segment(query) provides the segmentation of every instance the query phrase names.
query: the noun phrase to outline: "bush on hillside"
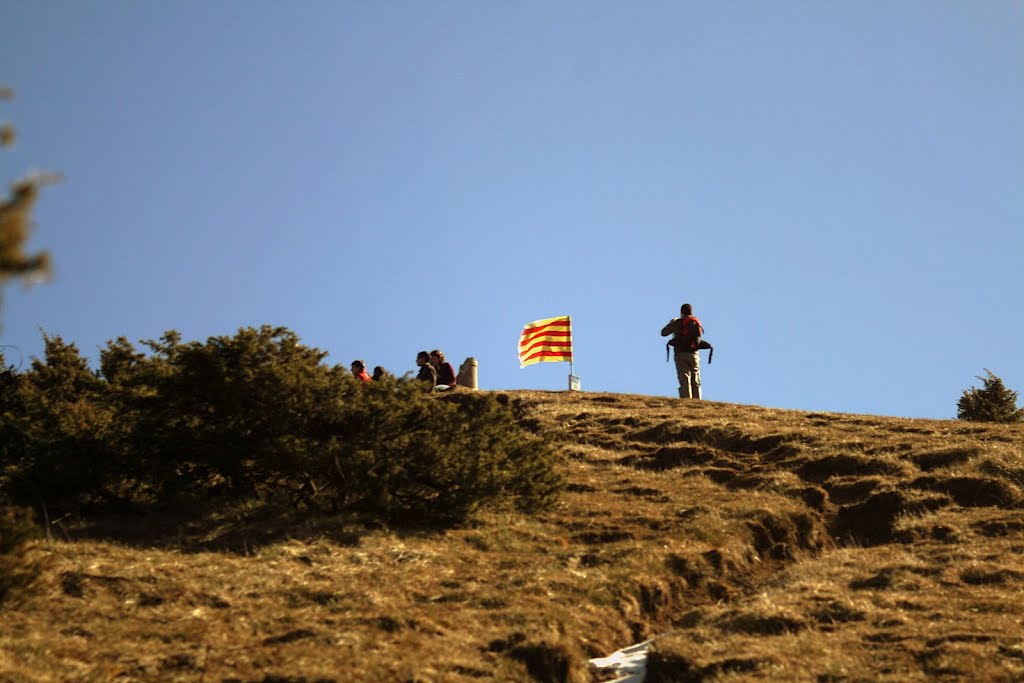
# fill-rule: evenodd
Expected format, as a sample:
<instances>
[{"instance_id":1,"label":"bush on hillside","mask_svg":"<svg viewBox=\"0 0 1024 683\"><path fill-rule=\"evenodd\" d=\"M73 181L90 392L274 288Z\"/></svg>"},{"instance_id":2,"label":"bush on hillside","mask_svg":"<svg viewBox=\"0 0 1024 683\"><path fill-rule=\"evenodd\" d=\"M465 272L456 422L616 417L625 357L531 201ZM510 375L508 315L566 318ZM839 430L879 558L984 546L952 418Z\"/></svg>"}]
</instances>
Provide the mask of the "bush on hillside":
<instances>
[{"instance_id":1,"label":"bush on hillside","mask_svg":"<svg viewBox=\"0 0 1024 683\"><path fill-rule=\"evenodd\" d=\"M305 453L327 438L331 425L328 415L339 410L354 387L348 372L320 364L326 353L301 345L296 335L283 327L242 328L235 336L212 337L205 342L182 343L179 334L170 331L158 341L147 341L151 355L138 354L125 339L110 343L101 354L101 371L109 381L121 410L123 433L128 435L128 448L139 455L138 478L147 482L160 499L202 496L213 490L229 495L252 495L272 472L294 477L293 467Z\"/></svg>"},{"instance_id":2,"label":"bush on hillside","mask_svg":"<svg viewBox=\"0 0 1024 683\"><path fill-rule=\"evenodd\" d=\"M550 503L562 484L548 443L520 428L516 414L491 395L446 396L424 393L422 384L406 377L363 385L344 367L323 365L324 352L301 345L296 335L285 328L265 326L199 342L183 343L176 331L143 343L150 353L141 352L122 337L101 349L99 372L90 371L75 347L56 337L46 337L46 358L12 381L8 404L0 414L0 432L9 437L0 451L4 471L0 483L21 504L79 505L85 502L121 499L175 506L213 498L286 500L317 510L359 509L393 521L459 522L481 507L509 503L527 511Z\"/></svg>"},{"instance_id":3,"label":"bush on hillside","mask_svg":"<svg viewBox=\"0 0 1024 683\"><path fill-rule=\"evenodd\" d=\"M0 450L0 482L20 504L35 505L49 500L78 501L100 490L119 466L112 458L108 445L112 423L112 409L103 400L105 389L103 382L92 372L74 344L67 344L58 336L44 336L44 360L34 359L30 370L13 381L4 381L3 404L0 408L0 434L4 438Z\"/></svg>"},{"instance_id":4,"label":"bush on hillside","mask_svg":"<svg viewBox=\"0 0 1024 683\"><path fill-rule=\"evenodd\" d=\"M526 512L549 505L561 487L562 477L554 465L554 455L548 443L518 427L514 412L493 395L461 395L458 400L425 393L417 380L393 380L361 386L336 432L347 438L333 440L327 445L330 457L315 456L319 493L334 504L364 508L392 520L461 521L481 507L507 502Z\"/></svg>"},{"instance_id":5,"label":"bush on hillside","mask_svg":"<svg viewBox=\"0 0 1024 683\"><path fill-rule=\"evenodd\" d=\"M17 430L12 426L10 417L15 413L20 403L20 394L21 376L15 370L14 366L8 366L4 355L0 352L0 485L3 481L4 471L9 469L16 452Z\"/></svg>"},{"instance_id":6,"label":"bush on hillside","mask_svg":"<svg viewBox=\"0 0 1024 683\"><path fill-rule=\"evenodd\" d=\"M1017 408L1018 392L1009 390L1000 378L986 369L987 377L977 376L983 383L983 387L965 390L958 402L958 419L972 421L1007 423L1017 423L1024 422L1024 408Z\"/></svg>"}]
</instances>

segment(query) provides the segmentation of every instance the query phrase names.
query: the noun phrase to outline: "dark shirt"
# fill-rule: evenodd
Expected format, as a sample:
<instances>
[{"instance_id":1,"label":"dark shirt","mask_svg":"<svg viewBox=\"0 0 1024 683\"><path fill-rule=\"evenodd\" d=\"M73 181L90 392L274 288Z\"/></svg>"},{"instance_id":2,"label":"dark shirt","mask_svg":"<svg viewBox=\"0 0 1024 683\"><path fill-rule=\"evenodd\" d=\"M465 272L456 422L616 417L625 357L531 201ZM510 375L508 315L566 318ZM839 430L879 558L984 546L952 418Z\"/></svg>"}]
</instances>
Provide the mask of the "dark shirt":
<instances>
[{"instance_id":1,"label":"dark shirt","mask_svg":"<svg viewBox=\"0 0 1024 683\"><path fill-rule=\"evenodd\" d=\"M453 387L456 385L456 377L452 365L446 361L437 368L437 385L443 385Z\"/></svg>"},{"instance_id":2,"label":"dark shirt","mask_svg":"<svg viewBox=\"0 0 1024 683\"><path fill-rule=\"evenodd\" d=\"M437 372L429 362L421 366L416 378L425 382L429 383L429 386L434 387L437 383Z\"/></svg>"}]
</instances>

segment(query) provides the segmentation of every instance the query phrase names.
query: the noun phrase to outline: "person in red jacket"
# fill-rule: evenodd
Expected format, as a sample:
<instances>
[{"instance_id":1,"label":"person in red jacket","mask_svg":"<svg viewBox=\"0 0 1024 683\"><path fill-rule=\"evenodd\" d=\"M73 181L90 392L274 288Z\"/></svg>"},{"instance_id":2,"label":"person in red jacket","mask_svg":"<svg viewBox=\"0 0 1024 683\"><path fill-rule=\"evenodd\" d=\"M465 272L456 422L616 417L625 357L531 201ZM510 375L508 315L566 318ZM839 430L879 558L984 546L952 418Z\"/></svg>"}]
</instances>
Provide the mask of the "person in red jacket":
<instances>
[{"instance_id":1,"label":"person in red jacket","mask_svg":"<svg viewBox=\"0 0 1024 683\"><path fill-rule=\"evenodd\" d=\"M661 331L662 338L671 334L675 336L670 343L674 348L674 356L679 386L679 397L701 399L701 385L698 348L703 331L700 320L693 316L692 304L686 303L681 306L681 317L672 319Z\"/></svg>"},{"instance_id":2,"label":"person in red jacket","mask_svg":"<svg viewBox=\"0 0 1024 683\"><path fill-rule=\"evenodd\" d=\"M354 360L351 364L351 370L353 375L364 383L369 383L372 379L366 370L365 362L361 360Z\"/></svg>"},{"instance_id":3,"label":"person in red jacket","mask_svg":"<svg viewBox=\"0 0 1024 683\"><path fill-rule=\"evenodd\" d=\"M436 389L439 391L444 391L455 388L457 381L455 373L450 363L446 362L444 354L440 350L436 349L430 353L430 360L437 373L437 378Z\"/></svg>"}]
</instances>

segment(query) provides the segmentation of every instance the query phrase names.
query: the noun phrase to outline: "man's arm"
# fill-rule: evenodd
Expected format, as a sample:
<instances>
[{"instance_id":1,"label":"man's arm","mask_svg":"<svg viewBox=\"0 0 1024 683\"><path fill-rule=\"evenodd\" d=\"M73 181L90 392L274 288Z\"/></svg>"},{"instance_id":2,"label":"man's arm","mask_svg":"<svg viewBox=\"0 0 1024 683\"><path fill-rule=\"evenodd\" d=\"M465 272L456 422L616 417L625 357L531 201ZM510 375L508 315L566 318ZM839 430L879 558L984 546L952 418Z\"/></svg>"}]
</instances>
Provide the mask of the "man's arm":
<instances>
[{"instance_id":1,"label":"man's arm","mask_svg":"<svg viewBox=\"0 0 1024 683\"><path fill-rule=\"evenodd\" d=\"M663 327L661 332L661 336L667 336L676 332L677 323L679 319L675 318Z\"/></svg>"}]
</instances>

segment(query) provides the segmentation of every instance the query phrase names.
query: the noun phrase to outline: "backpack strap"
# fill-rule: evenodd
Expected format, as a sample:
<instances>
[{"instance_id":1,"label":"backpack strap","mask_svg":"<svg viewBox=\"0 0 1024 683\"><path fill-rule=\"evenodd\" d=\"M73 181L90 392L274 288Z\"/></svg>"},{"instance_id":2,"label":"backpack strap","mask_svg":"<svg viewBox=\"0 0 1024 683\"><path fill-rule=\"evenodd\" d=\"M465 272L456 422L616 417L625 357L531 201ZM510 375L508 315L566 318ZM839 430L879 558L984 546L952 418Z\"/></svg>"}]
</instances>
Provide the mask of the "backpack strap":
<instances>
[{"instance_id":1,"label":"backpack strap","mask_svg":"<svg viewBox=\"0 0 1024 683\"><path fill-rule=\"evenodd\" d=\"M710 365L712 361L713 355L713 347L710 343L705 340L701 339L698 344L697 348L702 350L705 349L709 350L708 363Z\"/></svg>"}]
</instances>

